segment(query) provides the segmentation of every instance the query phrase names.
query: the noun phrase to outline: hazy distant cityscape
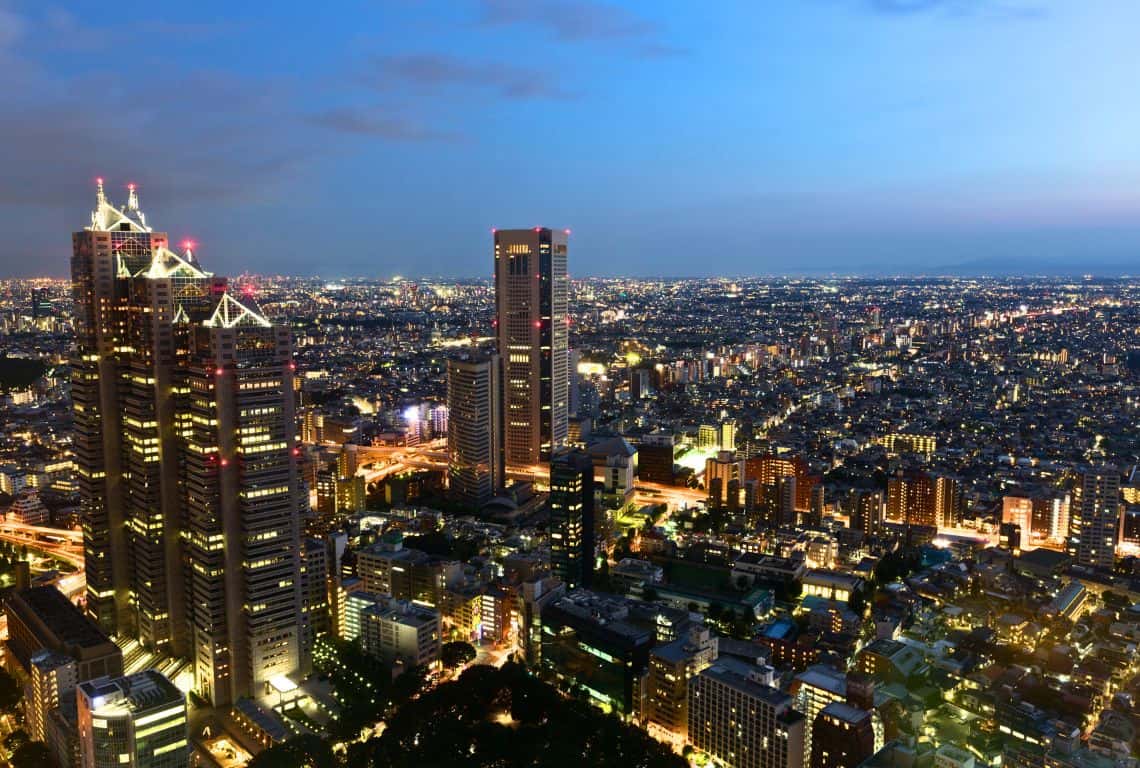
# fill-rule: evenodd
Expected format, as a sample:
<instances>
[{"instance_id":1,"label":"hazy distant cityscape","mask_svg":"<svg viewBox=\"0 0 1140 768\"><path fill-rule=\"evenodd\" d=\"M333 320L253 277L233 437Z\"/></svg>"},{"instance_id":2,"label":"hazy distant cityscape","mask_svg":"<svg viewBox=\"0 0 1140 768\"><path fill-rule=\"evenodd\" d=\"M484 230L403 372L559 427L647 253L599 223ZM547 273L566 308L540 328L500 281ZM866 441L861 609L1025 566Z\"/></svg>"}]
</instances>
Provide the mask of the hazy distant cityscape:
<instances>
[{"instance_id":1,"label":"hazy distant cityscape","mask_svg":"<svg viewBox=\"0 0 1140 768\"><path fill-rule=\"evenodd\" d=\"M132 187L119 205L98 180L91 220L73 234L70 279L0 280L0 568L6 648L0 694L3 757L15 766L339 766L532 765L679 766L762 768L1135 768L1140 680L1134 645L1140 632L1140 280L1103 278L614 279L574 275L573 233L544 227L492 230L483 244L490 280L343 279L214 274L190 242L175 246Z\"/></svg>"}]
</instances>

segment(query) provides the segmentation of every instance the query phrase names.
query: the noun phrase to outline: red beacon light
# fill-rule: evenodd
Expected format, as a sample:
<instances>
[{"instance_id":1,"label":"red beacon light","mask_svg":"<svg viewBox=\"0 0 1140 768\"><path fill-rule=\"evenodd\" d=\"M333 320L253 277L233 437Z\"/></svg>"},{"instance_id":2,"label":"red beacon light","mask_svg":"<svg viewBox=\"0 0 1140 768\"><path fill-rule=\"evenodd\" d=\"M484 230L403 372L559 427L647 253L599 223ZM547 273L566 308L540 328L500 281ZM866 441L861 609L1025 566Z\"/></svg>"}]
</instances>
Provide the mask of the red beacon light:
<instances>
[{"instance_id":1,"label":"red beacon light","mask_svg":"<svg viewBox=\"0 0 1140 768\"><path fill-rule=\"evenodd\" d=\"M228 465L229 461L227 458L222 458L220 462L221 466L223 466L223 467Z\"/></svg>"},{"instance_id":2,"label":"red beacon light","mask_svg":"<svg viewBox=\"0 0 1140 768\"><path fill-rule=\"evenodd\" d=\"M219 376L224 375L225 371L226 370L222 367L217 367L215 370L215 374Z\"/></svg>"},{"instance_id":3,"label":"red beacon light","mask_svg":"<svg viewBox=\"0 0 1140 768\"><path fill-rule=\"evenodd\" d=\"M542 324L541 320L536 320L534 323L534 327L537 328L541 328Z\"/></svg>"}]
</instances>

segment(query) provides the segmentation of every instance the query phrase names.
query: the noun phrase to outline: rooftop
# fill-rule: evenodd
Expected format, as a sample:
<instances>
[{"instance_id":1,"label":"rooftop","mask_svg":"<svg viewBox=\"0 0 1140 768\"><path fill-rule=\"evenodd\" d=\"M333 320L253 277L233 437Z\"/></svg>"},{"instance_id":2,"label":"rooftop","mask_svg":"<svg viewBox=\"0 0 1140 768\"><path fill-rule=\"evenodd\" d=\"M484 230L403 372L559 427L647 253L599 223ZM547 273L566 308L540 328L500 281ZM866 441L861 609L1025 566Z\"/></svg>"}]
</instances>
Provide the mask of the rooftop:
<instances>
[{"instance_id":1,"label":"rooftop","mask_svg":"<svg viewBox=\"0 0 1140 768\"><path fill-rule=\"evenodd\" d=\"M15 595L21 600L36 614L65 645L89 648L110 643L110 638L91 621L54 586L28 587Z\"/></svg>"}]
</instances>

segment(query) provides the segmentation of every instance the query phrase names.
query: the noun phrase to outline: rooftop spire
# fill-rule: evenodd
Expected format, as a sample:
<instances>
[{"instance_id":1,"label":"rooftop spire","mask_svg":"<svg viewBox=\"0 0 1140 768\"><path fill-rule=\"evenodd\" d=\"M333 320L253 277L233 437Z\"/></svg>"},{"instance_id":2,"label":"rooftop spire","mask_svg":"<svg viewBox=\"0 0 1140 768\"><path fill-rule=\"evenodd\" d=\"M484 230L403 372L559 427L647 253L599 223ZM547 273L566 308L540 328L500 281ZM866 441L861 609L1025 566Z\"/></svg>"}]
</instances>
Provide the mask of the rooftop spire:
<instances>
[{"instance_id":1,"label":"rooftop spire","mask_svg":"<svg viewBox=\"0 0 1140 768\"><path fill-rule=\"evenodd\" d=\"M135 211L139 211L139 200L137 192L137 186L132 183L128 185L129 195L127 205L128 210Z\"/></svg>"},{"instance_id":2,"label":"rooftop spire","mask_svg":"<svg viewBox=\"0 0 1140 768\"><path fill-rule=\"evenodd\" d=\"M102 207L106 202L106 198L103 183L103 177L97 177L96 182L97 208Z\"/></svg>"}]
</instances>

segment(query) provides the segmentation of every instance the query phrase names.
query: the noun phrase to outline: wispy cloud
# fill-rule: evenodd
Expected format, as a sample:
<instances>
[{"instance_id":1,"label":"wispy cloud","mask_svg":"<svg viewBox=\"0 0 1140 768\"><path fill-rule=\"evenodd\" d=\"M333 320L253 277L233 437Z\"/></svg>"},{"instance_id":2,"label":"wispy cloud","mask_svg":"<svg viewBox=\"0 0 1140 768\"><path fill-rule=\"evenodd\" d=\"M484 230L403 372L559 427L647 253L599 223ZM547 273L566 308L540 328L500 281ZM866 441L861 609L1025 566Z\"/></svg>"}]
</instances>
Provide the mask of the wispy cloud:
<instances>
[{"instance_id":1,"label":"wispy cloud","mask_svg":"<svg viewBox=\"0 0 1140 768\"><path fill-rule=\"evenodd\" d=\"M314 124L342 133L380 138L393 141L410 142L458 142L464 140L461 134L435 130L407 118L385 114L379 110L360 108L342 107L327 110L313 115L311 119Z\"/></svg>"},{"instance_id":2,"label":"wispy cloud","mask_svg":"<svg viewBox=\"0 0 1140 768\"><path fill-rule=\"evenodd\" d=\"M479 0L480 23L487 26L530 25L547 30L555 39L565 42L599 42L619 45L635 55L654 57L685 55L687 50L662 40L662 30L659 24L619 5L591 0Z\"/></svg>"},{"instance_id":3,"label":"wispy cloud","mask_svg":"<svg viewBox=\"0 0 1140 768\"><path fill-rule=\"evenodd\" d=\"M576 95L562 88L551 75L535 70L499 62L479 61L472 62L447 54L414 54L378 57L364 79L372 86L383 89L402 84L420 87L441 87L456 86L488 89L509 100L559 99L572 98Z\"/></svg>"},{"instance_id":4,"label":"wispy cloud","mask_svg":"<svg viewBox=\"0 0 1140 768\"><path fill-rule=\"evenodd\" d=\"M147 19L115 19L113 23L89 23L64 8L49 7L31 21L46 34L37 35L37 42L53 49L80 51L106 50L133 44L149 44L161 39L164 46L192 45L205 43L240 30L240 25L230 22L177 22Z\"/></svg>"},{"instance_id":5,"label":"wispy cloud","mask_svg":"<svg viewBox=\"0 0 1140 768\"><path fill-rule=\"evenodd\" d=\"M1046 12L1045 4L1032 0L857 0L862 5L873 12L886 15L905 16L929 13L941 13L957 16L985 15L994 17L1018 19L1028 19L1042 17Z\"/></svg>"}]
</instances>

